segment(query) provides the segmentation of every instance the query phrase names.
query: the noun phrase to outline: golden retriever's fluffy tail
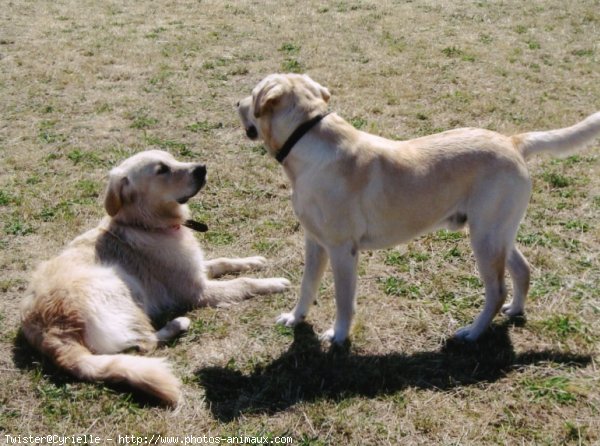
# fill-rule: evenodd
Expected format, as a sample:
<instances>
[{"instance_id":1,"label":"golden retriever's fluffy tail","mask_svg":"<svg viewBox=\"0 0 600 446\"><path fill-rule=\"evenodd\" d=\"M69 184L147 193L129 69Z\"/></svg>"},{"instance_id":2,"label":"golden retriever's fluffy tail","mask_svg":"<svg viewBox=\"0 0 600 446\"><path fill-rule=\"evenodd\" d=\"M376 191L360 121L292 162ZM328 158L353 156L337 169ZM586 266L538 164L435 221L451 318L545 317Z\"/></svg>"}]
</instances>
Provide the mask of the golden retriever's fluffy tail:
<instances>
[{"instance_id":1,"label":"golden retriever's fluffy tail","mask_svg":"<svg viewBox=\"0 0 600 446\"><path fill-rule=\"evenodd\" d=\"M180 398L180 382L172 373L169 365L163 358L151 358L124 354L104 355L96 355L91 352L75 338L64 332L57 332L58 330L51 329L42 335L41 350L52 358L56 364L81 379L92 381L122 382L151 395L171 406L176 406Z\"/></svg>"},{"instance_id":2,"label":"golden retriever's fluffy tail","mask_svg":"<svg viewBox=\"0 0 600 446\"><path fill-rule=\"evenodd\" d=\"M557 156L564 156L583 148L594 141L595 138L600 135L600 111L588 117L582 121L570 127L548 131L532 132L519 134L512 137L513 142L516 148L527 158L539 152L548 152Z\"/></svg>"}]
</instances>

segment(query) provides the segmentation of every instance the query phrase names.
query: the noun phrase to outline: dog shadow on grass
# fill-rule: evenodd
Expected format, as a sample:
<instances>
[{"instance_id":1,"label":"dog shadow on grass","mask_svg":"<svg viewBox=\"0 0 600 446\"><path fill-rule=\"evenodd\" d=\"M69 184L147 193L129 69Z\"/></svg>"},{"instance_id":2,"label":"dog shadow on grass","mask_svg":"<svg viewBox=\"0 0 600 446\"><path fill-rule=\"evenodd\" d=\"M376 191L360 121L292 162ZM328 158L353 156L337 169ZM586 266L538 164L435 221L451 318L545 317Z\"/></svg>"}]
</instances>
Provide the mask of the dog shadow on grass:
<instances>
[{"instance_id":1,"label":"dog shadow on grass","mask_svg":"<svg viewBox=\"0 0 600 446\"><path fill-rule=\"evenodd\" d=\"M550 350L515 353L508 334L509 327L515 322L507 321L493 326L475 343L461 343L450 339L438 350L409 354L395 353L380 355L367 355L352 353L348 346L325 350L311 326L303 322L294 329L294 340L288 351L268 364L256 367L249 375L229 367L209 367L200 369L196 372L199 384L205 389L207 404L214 417L222 421L230 421L241 415L251 413L272 413L284 410L299 402L325 399L338 400L354 396L374 397L380 395L392 394L407 388L445 390L474 384L495 382L516 368L548 361L582 367L591 362L591 356L566 353Z\"/></svg>"}]
</instances>

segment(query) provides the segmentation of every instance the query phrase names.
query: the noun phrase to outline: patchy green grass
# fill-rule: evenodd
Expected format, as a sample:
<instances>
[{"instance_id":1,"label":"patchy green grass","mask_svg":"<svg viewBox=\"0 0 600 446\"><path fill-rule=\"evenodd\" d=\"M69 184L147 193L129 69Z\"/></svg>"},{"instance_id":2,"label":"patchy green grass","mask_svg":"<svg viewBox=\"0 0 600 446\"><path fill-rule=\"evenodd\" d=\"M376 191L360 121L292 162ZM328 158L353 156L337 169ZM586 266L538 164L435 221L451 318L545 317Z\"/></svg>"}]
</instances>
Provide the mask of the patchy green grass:
<instances>
[{"instance_id":1,"label":"patchy green grass","mask_svg":"<svg viewBox=\"0 0 600 446\"><path fill-rule=\"evenodd\" d=\"M209 122L208 120L204 120L204 121L191 124L185 128L190 131L195 133L204 132L208 132L219 129L223 128L223 124L219 122L215 123Z\"/></svg>"},{"instance_id":2,"label":"patchy green grass","mask_svg":"<svg viewBox=\"0 0 600 446\"><path fill-rule=\"evenodd\" d=\"M339 0L331 2L220 2L212 0L110 2L33 0L6 2L0 32L0 160L0 434L18 435L91 433L106 438L122 435L287 435L300 445L429 444L597 444L600 440L598 372L600 337L600 145L564 159L534 158L528 161L534 187L528 212L519 231L518 244L533 268L526 316L509 321L499 316L481 341L471 346L448 341L454 331L481 311L483 289L466 232L438 231L393 249L362 253L356 318L351 345L331 349L317 339L334 318L333 281L328 272L306 323L292 329L272 324L279 313L291 310L299 290L303 264L303 234L290 206L290 185L262 145L246 140L234 107L264 75L277 71L306 72L331 90L330 108L359 129L394 138L409 138L463 126L483 127L507 134L569 126L597 109L600 90L599 51L594 41L600 22L597 2L591 0L530 2L466 2ZM153 354L168 358L183 383L185 402L176 413L122 387L76 381L30 348L19 333L19 305L34 267L103 217L102 201L108 170L125 158L149 147L164 149L183 159L206 162L209 184L190 204L194 218L207 222L210 231L198 236L208 256L266 255L271 264L256 276L285 276L295 284L289 293L253 299L232 307L194 310L190 332Z\"/></svg>"},{"instance_id":3,"label":"patchy green grass","mask_svg":"<svg viewBox=\"0 0 600 446\"><path fill-rule=\"evenodd\" d=\"M561 404L573 404L577 401L579 390L572 384L568 378L560 376L553 376L555 377L540 379L525 379L522 383L526 390L536 402L542 399L546 399Z\"/></svg>"},{"instance_id":4,"label":"patchy green grass","mask_svg":"<svg viewBox=\"0 0 600 446\"><path fill-rule=\"evenodd\" d=\"M382 289L385 294L392 296L401 296L414 299L419 297L420 293L419 285L411 284L406 282L402 279L394 276L390 276L382 280Z\"/></svg>"}]
</instances>

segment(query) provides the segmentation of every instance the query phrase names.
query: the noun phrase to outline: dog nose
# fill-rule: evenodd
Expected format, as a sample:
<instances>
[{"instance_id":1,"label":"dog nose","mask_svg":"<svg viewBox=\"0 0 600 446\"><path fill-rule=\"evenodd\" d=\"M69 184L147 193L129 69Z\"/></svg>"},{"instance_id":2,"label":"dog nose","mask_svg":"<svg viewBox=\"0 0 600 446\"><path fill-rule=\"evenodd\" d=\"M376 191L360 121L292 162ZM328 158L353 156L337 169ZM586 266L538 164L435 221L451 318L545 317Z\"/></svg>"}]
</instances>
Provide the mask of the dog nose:
<instances>
[{"instance_id":1,"label":"dog nose","mask_svg":"<svg viewBox=\"0 0 600 446\"><path fill-rule=\"evenodd\" d=\"M207 171L206 166L202 165L197 165L199 166L195 167L192 174L196 181L201 182L203 183L205 180Z\"/></svg>"},{"instance_id":2,"label":"dog nose","mask_svg":"<svg viewBox=\"0 0 600 446\"><path fill-rule=\"evenodd\" d=\"M256 127L252 126L251 126L246 129L246 134L248 138L253 139L257 138L258 134Z\"/></svg>"},{"instance_id":3,"label":"dog nose","mask_svg":"<svg viewBox=\"0 0 600 446\"><path fill-rule=\"evenodd\" d=\"M239 108L240 102L239 100L236 104L236 107Z\"/></svg>"}]
</instances>

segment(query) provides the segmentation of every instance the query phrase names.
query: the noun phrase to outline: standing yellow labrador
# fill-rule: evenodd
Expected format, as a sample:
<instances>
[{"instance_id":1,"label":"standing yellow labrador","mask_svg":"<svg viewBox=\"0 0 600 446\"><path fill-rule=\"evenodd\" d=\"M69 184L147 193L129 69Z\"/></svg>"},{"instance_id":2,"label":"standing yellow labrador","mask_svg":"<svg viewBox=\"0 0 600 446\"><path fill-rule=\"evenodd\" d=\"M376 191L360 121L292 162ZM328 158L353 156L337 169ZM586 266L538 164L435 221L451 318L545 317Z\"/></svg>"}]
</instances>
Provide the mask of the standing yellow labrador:
<instances>
[{"instance_id":1,"label":"standing yellow labrador","mask_svg":"<svg viewBox=\"0 0 600 446\"><path fill-rule=\"evenodd\" d=\"M266 263L263 257L204 260L202 251L188 226L199 228L201 224L189 221L189 209L185 203L198 192L205 182L206 169L202 164L177 162L169 153L154 150L136 154L111 171L105 201L107 216L97 227L74 239L60 255L42 264L33 275L27 295L22 304L22 318L23 332L30 343L52 359L56 364L80 379L125 382L160 399L170 405L176 405L180 397L180 384L163 358L151 358L119 353L134 348L147 353L188 328L191 321L185 317L176 318L157 331L153 327L152 322L171 311L238 301L255 295L283 291L290 283L284 278L257 279L242 277L229 280L217 281L209 279L229 272L239 272L262 267Z\"/></svg>"},{"instance_id":2,"label":"standing yellow labrador","mask_svg":"<svg viewBox=\"0 0 600 446\"><path fill-rule=\"evenodd\" d=\"M501 308L509 316L522 314L530 280L530 267L514 243L517 231L529 201L532 186L525 159L538 152L561 154L584 146L600 133L600 112L575 125L564 129L507 136L483 129L463 128L406 141L394 141L359 131L334 113L327 114L328 90L305 75L273 74L262 80L237 107L248 138L263 140L267 149L282 165L293 187L292 201L294 210L305 230L306 260L299 301L292 312L281 314L277 322L290 326L302 321L316 296L319 282L329 257L334 275L336 307L336 318L333 326L323 337L339 344L348 337L354 311L358 254L360 250L384 248L408 241L421 234L443 227L458 229L469 224L472 246L485 287L485 307L473 323L455 333L458 338L474 341L478 338ZM502 307L506 297L504 278L505 267L509 271L515 287L512 303Z\"/></svg>"}]
</instances>

